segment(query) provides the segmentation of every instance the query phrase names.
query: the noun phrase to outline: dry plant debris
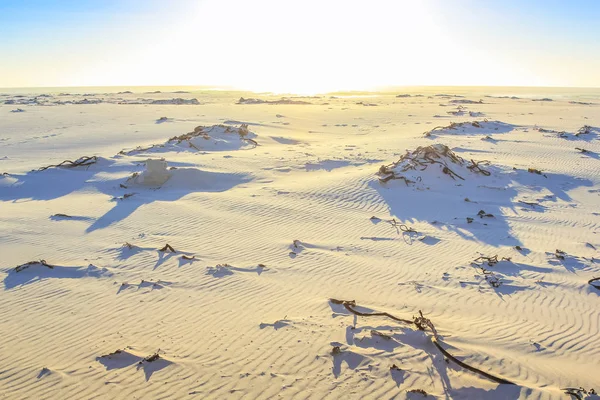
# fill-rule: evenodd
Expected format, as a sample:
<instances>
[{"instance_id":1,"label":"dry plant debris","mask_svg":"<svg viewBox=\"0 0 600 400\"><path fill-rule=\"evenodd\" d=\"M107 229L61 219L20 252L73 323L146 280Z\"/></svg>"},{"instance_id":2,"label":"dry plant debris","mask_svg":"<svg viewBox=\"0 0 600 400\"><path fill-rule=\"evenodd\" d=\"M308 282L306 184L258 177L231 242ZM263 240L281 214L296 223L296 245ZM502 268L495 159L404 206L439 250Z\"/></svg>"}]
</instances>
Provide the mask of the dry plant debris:
<instances>
[{"instance_id":1,"label":"dry plant debris","mask_svg":"<svg viewBox=\"0 0 600 400\"><path fill-rule=\"evenodd\" d=\"M66 160L58 164L45 166L36 170L39 171L43 171L50 168L72 168L82 166L89 166L97 162L98 158L97 156L84 156L79 158L74 161Z\"/></svg>"},{"instance_id":2,"label":"dry plant debris","mask_svg":"<svg viewBox=\"0 0 600 400\"><path fill-rule=\"evenodd\" d=\"M474 122L462 122L458 123L454 122L447 126L438 126L424 133L424 137L429 137L435 132L439 130L454 130L464 126L470 126L468 125L478 128L482 128L481 122L477 121L472 121ZM485 118L483 122L487 122L489 121Z\"/></svg>"},{"instance_id":3,"label":"dry plant debris","mask_svg":"<svg viewBox=\"0 0 600 400\"><path fill-rule=\"evenodd\" d=\"M411 389L406 392L408 393L413 393L420 394L424 397L427 397L428 395L428 394L425 390L421 389Z\"/></svg>"},{"instance_id":4,"label":"dry plant debris","mask_svg":"<svg viewBox=\"0 0 600 400\"><path fill-rule=\"evenodd\" d=\"M418 233L415 229L399 222L394 218L393 218L389 220L384 220L373 215L370 219L373 221L382 221L388 223L394 227L399 234L401 231L405 233Z\"/></svg>"},{"instance_id":5,"label":"dry plant debris","mask_svg":"<svg viewBox=\"0 0 600 400\"><path fill-rule=\"evenodd\" d=\"M482 168L482 165L489 165L489 161L482 161L476 162L472 159L467 166L465 160L451 150L448 146L441 144L434 144L429 146L421 146L411 152L409 151L397 161L391 164L381 166L377 174L380 176L379 180L383 183L392 180L403 180L408 185L416 182L402 175L402 173L409 171L423 171L431 165L438 164L442 168L442 172L454 179L466 180L450 168L451 163L458 166L466 166L470 171L488 176L492 173Z\"/></svg>"},{"instance_id":6,"label":"dry plant debris","mask_svg":"<svg viewBox=\"0 0 600 400\"><path fill-rule=\"evenodd\" d=\"M354 300L342 300L330 298L330 301L334 304L342 305L350 312L355 315L367 317L378 316L386 317L398 322L405 323L411 325L415 325L417 329L424 331L430 330L433 337L432 340L433 344L442 352L445 357L453 361L462 367L470 371L478 374L498 383L515 385L514 383L505 379L494 376L479 369L471 366L459 360L442 347L439 342L440 339L436 329L432 322L424 316L420 310L419 315L411 320L397 317L386 312L378 312L366 313L356 310L357 305ZM339 348L337 345L334 350L337 348L339 352Z\"/></svg>"},{"instance_id":7,"label":"dry plant debris","mask_svg":"<svg viewBox=\"0 0 600 400\"><path fill-rule=\"evenodd\" d=\"M579 128L575 136L579 136L585 134L590 134L592 129L592 127L588 125L584 125L583 127Z\"/></svg>"},{"instance_id":8,"label":"dry plant debris","mask_svg":"<svg viewBox=\"0 0 600 400\"><path fill-rule=\"evenodd\" d=\"M583 400L584 396L591 395L598 395L594 388L587 390L582 387L579 388L566 388L560 389L565 391L565 394L567 394L578 400Z\"/></svg>"},{"instance_id":9,"label":"dry plant debris","mask_svg":"<svg viewBox=\"0 0 600 400\"><path fill-rule=\"evenodd\" d=\"M144 358L144 359L139 362L139 364L143 364L144 362L149 363L156 361L161 358L160 357L159 352L157 352L153 354Z\"/></svg>"},{"instance_id":10,"label":"dry plant debris","mask_svg":"<svg viewBox=\"0 0 600 400\"><path fill-rule=\"evenodd\" d=\"M31 261L20 265L16 267L15 268L15 272L20 272L28 268L33 266L40 265L46 267L53 270L54 266L50 264L48 264L44 259L37 261Z\"/></svg>"},{"instance_id":11,"label":"dry plant debris","mask_svg":"<svg viewBox=\"0 0 600 400\"><path fill-rule=\"evenodd\" d=\"M593 287L598 290L600 290L600 277L596 277L598 278L593 278L588 281L588 285L589 284ZM598 282L599 283L594 283L594 282Z\"/></svg>"},{"instance_id":12,"label":"dry plant debris","mask_svg":"<svg viewBox=\"0 0 600 400\"><path fill-rule=\"evenodd\" d=\"M164 252L170 252L174 253L177 251L174 248L167 243L165 246L160 249L159 250L159 251Z\"/></svg>"}]
</instances>

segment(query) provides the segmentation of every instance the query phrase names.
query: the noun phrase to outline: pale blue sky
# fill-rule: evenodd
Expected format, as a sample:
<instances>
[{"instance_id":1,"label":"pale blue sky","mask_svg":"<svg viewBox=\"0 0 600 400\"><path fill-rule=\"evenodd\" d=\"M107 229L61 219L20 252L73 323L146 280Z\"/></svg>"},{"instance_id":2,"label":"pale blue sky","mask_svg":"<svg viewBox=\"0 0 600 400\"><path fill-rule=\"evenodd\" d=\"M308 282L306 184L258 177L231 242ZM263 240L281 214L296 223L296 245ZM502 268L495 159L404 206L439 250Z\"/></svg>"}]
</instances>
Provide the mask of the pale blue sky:
<instances>
[{"instance_id":1,"label":"pale blue sky","mask_svg":"<svg viewBox=\"0 0 600 400\"><path fill-rule=\"evenodd\" d=\"M130 85L226 85L258 90L310 92L343 89L363 89L391 85L488 85L600 87L600 1L434 0L412 1L390 0L359 1L323 0L207 0L203 1L113 0L84 1L0 0L0 87Z\"/></svg>"}]
</instances>

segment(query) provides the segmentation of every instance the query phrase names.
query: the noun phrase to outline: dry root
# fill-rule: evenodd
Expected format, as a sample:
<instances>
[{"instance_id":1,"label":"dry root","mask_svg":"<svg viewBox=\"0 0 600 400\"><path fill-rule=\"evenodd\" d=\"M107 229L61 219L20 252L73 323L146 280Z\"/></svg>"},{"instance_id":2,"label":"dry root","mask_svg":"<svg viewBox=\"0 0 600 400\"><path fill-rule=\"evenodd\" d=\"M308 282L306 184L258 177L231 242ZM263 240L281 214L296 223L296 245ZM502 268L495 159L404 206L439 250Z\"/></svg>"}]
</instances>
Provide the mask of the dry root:
<instances>
[{"instance_id":1,"label":"dry root","mask_svg":"<svg viewBox=\"0 0 600 400\"><path fill-rule=\"evenodd\" d=\"M357 310L354 308L357 306L355 300L340 300L331 298L330 301L334 304L338 304L342 305L350 312L354 315L368 317L377 316L381 316L389 318L393 320L411 325L415 325L419 330L425 331L430 330L433 337L432 342L443 354L447 358L464 368L470 371L478 374L498 383L515 385L513 382L497 377L467 364L457 359L441 346L439 342L439 337L434 325L430 320L424 317L421 311L419 311L419 316L415 317L411 320L400 318L386 312L380 312L364 313ZM333 348L332 354L336 354L340 352L339 345Z\"/></svg>"},{"instance_id":2,"label":"dry root","mask_svg":"<svg viewBox=\"0 0 600 400\"><path fill-rule=\"evenodd\" d=\"M51 165L39 168L37 171L42 171L51 168L57 168L61 167L66 168L72 168L80 166L89 166L97 162L98 159L97 156L84 156L74 161L66 160L60 163L55 165Z\"/></svg>"}]
</instances>

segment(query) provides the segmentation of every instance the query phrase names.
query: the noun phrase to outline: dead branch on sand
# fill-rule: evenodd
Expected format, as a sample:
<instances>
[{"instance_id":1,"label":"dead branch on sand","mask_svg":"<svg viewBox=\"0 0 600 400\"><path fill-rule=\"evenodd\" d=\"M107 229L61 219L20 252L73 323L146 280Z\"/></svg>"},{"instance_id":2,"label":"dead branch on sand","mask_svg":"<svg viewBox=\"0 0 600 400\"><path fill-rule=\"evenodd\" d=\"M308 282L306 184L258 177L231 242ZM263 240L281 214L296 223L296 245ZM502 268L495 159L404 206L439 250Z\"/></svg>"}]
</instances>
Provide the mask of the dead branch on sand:
<instances>
[{"instance_id":1,"label":"dead branch on sand","mask_svg":"<svg viewBox=\"0 0 600 400\"><path fill-rule=\"evenodd\" d=\"M513 382L494 376L479 369L471 366L459 360L442 347L439 342L440 339L436 329L432 322L424 316L420 310L419 315L411 320L400 318L386 312L380 312L366 313L356 310L357 305L354 300L340 300L331 298L330 301L334 304L342 305L350 312L354 315L368 317L377 316L383 316L393 320L411 325L415 325L417 329L424 331L430 330L433 338L431 339L433 343L442 353L446 357L462 367L470 371L485 377L497 383L514 385Z\"/></svg>"},{"instance_id":2,"label":"dead branch on sand","mask_svg":"<svg viewBox=\"0 0 600 400\"><path fill-rule=\"evenodd\" d=\"M31 261L20 265L16 267L15 268L15 272L20 272L28 268L33 266L38 265L44 266L48 268L52 269L55 267L52 265L47 263L44 259L37 261Z\"/></svg>"},{"instance_id":3,"label":"dead branch on sand","mask_svg":"<svg viewBox=\"0 0 600 400\"><path fill-rule=\"evenodd\" d=\"M585 125L579 129L575 135L575 136L579 137L581 135L586 134L590 134L592 129L592 127L588 125Z\"/></svg>"},{"instance_id":4,"label":"dead branch on sand","mask_svg":"<svg viewBox=\"0 0 600 400\"><path fill-rule=\"evenodd\" d=\"M598 290L600 290L600 283L593 283L597 281L600 282L600 277L596 277L598 278L593 278L588 281L588 285L589 284L593 287Z\"/></svg>"},{"instance_id":5,"label":"dead branch on sand","mask_svg":"<svg viewBox=\"0 0 600 400\"><path fill-rule=\"evenodd\" d=\"M150 363L160 359L160 355L159 354L160 348L157 352L151 355L146 357L137 364L142 364L145 362Z\"/></svg>"},{"instance_id":6,"label":"dead branch on sand","mask_svg":"<svg viewBox=\"0 0 600 400\"><path fill-rule=\"evenodd\" d=\"M578 388L563 388L560 390L564 390L566 395L567 394L573 397L574 398L579 400L583 400L584 396L591 395L598 395L598 394L593 388L588 391L582 387Z\"/></svg>"},{"instance_id":7,"label":"dead branch on sand","mask_svg":"<svg viewBox=\"0 0 600 400\"><path fill-rule=\"evenodd\" d=\"M177 251L174 248L167 243L165 246L160 249L159 250L159 251L164 252L170 252L174 253Z\"/></svg>"},{"instance_id":8,"label":"dead branch on sand","mask_svg":"<svg viewBox=\"0 0 600 400\"><path fill-rule=\"evenodd\" d=\"M498 256L499 255L495 255L490 257L486 256L481 256L477 258L472 262L476 264L479 263L487 263L489 267L490 266L493 266L501 261L506 261L510 262L512 258L508 257L502 257L499 261Z\"/></svg>"},{"instance_id":9,"label":"dead branch on sand","mask_svg":"<svg viewBox=\"0 0 600 400\"><path fill-rule=\"evenodd\" d=\"M415 229L399 222L394 218L393 218L389 220L384 220L373 215L370 219L374 221L378 221L376 220L382 221L388 223L394 227L399 234L401 231L405 233L418 233Z\"/></svg>"},{"instance_id":10,"label":"dead branch on sand","mask_svg":"<svg viewBox=\"0 0 600 400\"><path fill-rule=\"evenodd\" d=\"M97 162L98 158L97 156L84 156L74 161L66 160L60 163L55 165L51 165L39 168L35 171L43 171L50 168L57 168L61 167L68 168L72 168L80 166L89 166Z\"/></svg>"},{"instance_id":11,"label":"dead branch on sand","mask_svg":"<svg viewBox=\"0 0 600 400\"><path fill-rule=\"evenodd\" d=\"M484 160L477 162L472 159L470 160L472 164L466 167L470 170L477 173L480 173L486 176L490 176L491 172L488 171L481 168L480 164L487 165L491 164L490 163L490 162L486 160Z\"/></svg>"}]
</instances>

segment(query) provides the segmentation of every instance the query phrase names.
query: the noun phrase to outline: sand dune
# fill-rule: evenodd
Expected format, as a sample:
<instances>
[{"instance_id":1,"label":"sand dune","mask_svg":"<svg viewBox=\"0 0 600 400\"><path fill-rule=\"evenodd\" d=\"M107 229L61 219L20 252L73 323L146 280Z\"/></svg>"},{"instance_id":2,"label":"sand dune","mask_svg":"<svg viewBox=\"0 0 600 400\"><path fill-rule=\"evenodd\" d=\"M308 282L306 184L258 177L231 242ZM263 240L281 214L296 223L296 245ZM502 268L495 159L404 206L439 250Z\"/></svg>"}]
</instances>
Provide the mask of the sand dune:
<instances>
[{"instance_id":1,"label":"sand dune","mask_svg":"<svg viewBox=\"0 0 600 400\"><path fill-rule=\"evenodd\" d=\"M303 99L243 93L215 92L189 93L199 104L171 100L174 93L146 93L138 105L139 94L4 94L0 106L0 252L1 301L0 394L7 398L424 398L428 398L567 399L564 388L585 388L582 398L596 398L600 349L600 291L588 281L600 275L600 175L600 118L594 100L538 96L533 99L501 93L466 92L377 94L367 97L328 96L326 105ZM164 162L164 180L152 180L145 171L148 158ZM467 365L513 384L500 384L449 359L440 348ZM452 116L445 111L458 104L463 112ZM10 113L17 104L27 112Z\"/></svg>"}]
</instances>

